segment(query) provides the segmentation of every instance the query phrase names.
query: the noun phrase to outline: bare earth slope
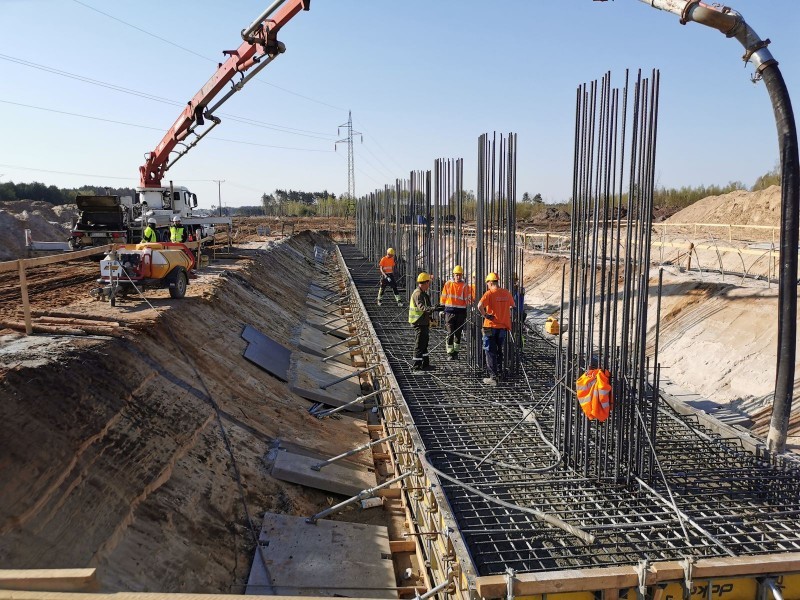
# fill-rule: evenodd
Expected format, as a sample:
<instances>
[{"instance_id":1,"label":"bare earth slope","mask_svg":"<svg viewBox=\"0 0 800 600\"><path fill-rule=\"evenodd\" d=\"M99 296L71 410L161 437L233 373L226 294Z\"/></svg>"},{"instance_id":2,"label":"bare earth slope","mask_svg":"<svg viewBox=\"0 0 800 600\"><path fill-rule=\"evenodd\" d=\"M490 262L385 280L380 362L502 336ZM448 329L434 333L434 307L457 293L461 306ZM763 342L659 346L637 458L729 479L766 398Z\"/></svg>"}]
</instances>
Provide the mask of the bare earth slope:
<instances>
[{"instance_id":1,"label":"bare earth slope","mask_svg":"<svg viewBox=\"0 0 800 600\"><path fill-rule=\"evenodd\" d=\"M310 234L302 234L251 260L215 269L190 286L187 298L171 302L163 291L152 294L160 315L138 300L119 304L113 313L135 328L123 338L24 338L5 332L0 341L0 563L5 568L98 567L102 590L217 592L243 591L254 547L240 492L256 527L263 511L308 515L330 505L326 494L273 480L268 474L268 454L281 437L331 456L366 440L364 422L348 418L322 422L308 415L309 403L288 392L286 386L243 359L241 332L247 322L287 344L304 314L314 241ZM79 305L74 310L112 311L106 304Z\"/></svg>"},{"instance_id":2,"label":"bare earth slope","mask_svg":"<svg viewBox=\"0 0 800 600\"><path fill-rule=\"evenodd\" d=\"M720 223L736 225L755 225L776 226L780 225L781 195L779 186L772 186L767 189L755 192L741 191L736 191L721 195L704 198L671 216L666 222L679 223Z\"/></svg>"}]
</instances>

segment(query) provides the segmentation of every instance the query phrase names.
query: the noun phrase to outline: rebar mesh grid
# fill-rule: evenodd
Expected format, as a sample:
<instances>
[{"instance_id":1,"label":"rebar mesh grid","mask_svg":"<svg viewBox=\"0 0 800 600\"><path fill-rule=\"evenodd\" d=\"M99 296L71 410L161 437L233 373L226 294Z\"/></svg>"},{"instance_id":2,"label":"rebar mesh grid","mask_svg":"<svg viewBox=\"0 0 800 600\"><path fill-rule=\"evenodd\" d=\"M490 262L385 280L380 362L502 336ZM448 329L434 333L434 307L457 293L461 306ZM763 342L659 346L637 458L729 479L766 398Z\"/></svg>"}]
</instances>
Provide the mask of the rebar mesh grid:
<instances>
[{"instance_id":1,"label":"rebar mesh grid","mask_svg":"<svg viewBox=\"0 0 800 600\"><path fill-rule=\"evenodd\" d=\"M769 455L758 456L745 450L738 441L723 438L660 402L656 447L657 467L650 483L635 478L630 484L585 477L567 466L551 443L556 419L552 396L557 349L548 341L533 335L526 336L521 372L489 391L479 383L481 373L462 362L443 362L444 330L432 328L430 350L438 370L423 376L411 374L412 333L405 307L375 305L375 267L352 246L340 247L422 440L427 462L436 472L479 575L501 574L509 567L520 573L637 563L641 560L675 560L687 557L746 555L800 551L800 469ZM542 520L542 513L594 538L589 545L565 529Z\"/></svg>"}]
</instances>

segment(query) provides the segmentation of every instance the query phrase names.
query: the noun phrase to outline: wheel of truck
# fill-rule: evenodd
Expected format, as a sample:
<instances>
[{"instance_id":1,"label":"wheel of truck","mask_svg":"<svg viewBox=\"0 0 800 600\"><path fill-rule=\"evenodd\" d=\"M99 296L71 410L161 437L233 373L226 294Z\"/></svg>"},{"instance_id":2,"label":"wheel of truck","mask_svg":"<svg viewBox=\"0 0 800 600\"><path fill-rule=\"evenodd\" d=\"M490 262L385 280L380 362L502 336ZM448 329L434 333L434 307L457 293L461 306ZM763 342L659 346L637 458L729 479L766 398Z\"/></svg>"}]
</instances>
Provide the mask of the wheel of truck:
<instances>
[{"instance_id":1,"label":"wheel of truck","mask_svg":"<svg viewBox=\"0 0 800 600\"><path fill-rule=\"evenodd\" d=\"M181 267L175 275L174 285L170 286L169 289L170 296L175 299L179 299L184 297L188 286L188 277L186 271Z\"/></svg>"}]
</instances>

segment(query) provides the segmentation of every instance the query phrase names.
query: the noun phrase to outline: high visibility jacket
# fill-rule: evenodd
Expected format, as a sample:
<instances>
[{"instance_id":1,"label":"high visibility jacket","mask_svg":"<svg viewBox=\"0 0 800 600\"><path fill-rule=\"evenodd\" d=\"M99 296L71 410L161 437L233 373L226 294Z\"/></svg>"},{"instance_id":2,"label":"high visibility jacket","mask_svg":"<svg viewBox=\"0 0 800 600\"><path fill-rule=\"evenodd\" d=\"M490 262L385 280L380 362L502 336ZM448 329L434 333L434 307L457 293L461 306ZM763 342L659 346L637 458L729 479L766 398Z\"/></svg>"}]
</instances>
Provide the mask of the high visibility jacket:
<instances>
[{"instance_id":1,"label":"high visibility jacket","mask_svg":"<svg viewBox=\"0 0 800 600\"><path fill-rule=\"evenodd\" d=\"M385 256L380 259L379 265L381 272L385 274L392 274L395 266L395 261L394 257L390 256Z\"/></svg>"},{"instance_id":2,"label":"high visibility jacket","mask_svg":"<svg viewBox=\"0 0 800 600\"><path fill-rule=\"evenodd\" d=\"M170 242L183 242L185 238L185 231L183 227L179 227L171 226L170 229Z\"/></svg>"},{"instance_id":3,"label":"high visibility jacket","mask_svg":"<svg viewBox=\"0 0 800 600\"><path fill-rule=\"evenodd\" d=\"M576 391L581 408L589 420L605 421L609 416L613 401L612 387L610 383L610 374L608 370L592 369L580 376L576 382Z\"/></svg>"},{"instance_id":4,"label":"high visibility jacket","mask_svg":"<svg viewBox=\"0 0 800 600\"><path fill-rule=\"evenodd\" d=\"M157 242L157 236L155 231L149 224L144 230L142 238L142 241L148 243L153 243Z\"/></svg>"},{"instance_id":5,"label":"high visibility jacket","mask_svg":"<svg viewBox=\"0 0 800 600\"><path fill-rule=\"evenodd\" d=\"M473 297L472 286L464 282L457 282L450 280L445 283L440 296L440 304L444 304L448 313L448 308L453 309L466 309L467 306L472 303Z\"/></svg>"},{"instance_id":6,"label":"high visibility jacket","mask_svg":"<svg viewBox=\"0 0 800 600\"><path fill-rule=\"evenodd\" d=\"M418 324L424 326L428 324L430 319L426 311L430 311L431 304L429 295L418 288L412 293L409 304L408 315L408 322L413 325Z\"/></svg>"}]
</instances>

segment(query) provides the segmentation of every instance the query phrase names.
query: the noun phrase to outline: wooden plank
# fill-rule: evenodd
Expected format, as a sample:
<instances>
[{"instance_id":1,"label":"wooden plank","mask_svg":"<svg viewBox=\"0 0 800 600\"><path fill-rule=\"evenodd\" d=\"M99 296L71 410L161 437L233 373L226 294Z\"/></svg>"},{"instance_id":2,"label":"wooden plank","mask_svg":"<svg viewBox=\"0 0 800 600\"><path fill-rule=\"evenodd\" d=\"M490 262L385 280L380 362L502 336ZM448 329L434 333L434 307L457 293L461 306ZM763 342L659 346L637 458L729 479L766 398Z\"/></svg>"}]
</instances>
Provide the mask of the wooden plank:
<instances>
[{"instance_id":1,"label":"wooden plank","mask_svg":"<svg viewBox=\"0 0 800 600\"><path fill-rule=\"evenodd\" d=\"M517 575L514 588L515 595L532 595L567 592L576 592L633 588L638 586L638 576L634 566L568 570ZM800 553L788 553L702 559L696 562L692 568L693 580L718 578L741 578L794 573L800 573ZM665 561L651 564L646 579L646 585L651 586L668 582L682 582L684 578L684 564L679 561ZM506 579L504 575L480 577L476 581L476 590L481 597L504 597L506 590Z\"/></svg>"},{"instance_id":2,"label":"wooden plank","mask_svg":"<svg viewBox=\"0 0 800 600\"><path fill-rule=\"evenodd\" d=\"M417 552L416 542L412 540L390 540L390 549L392 553L407 552Z\"/></svg>"},{"instance_id":3,"label":"wooden plank","mask_svg":"<svg viewBox=\"0 0 800 600\"><path fill-rule=\"evenodd\" d=\"M22 303L26 335L31 335L33 332L31 317L31 311L29 301L24 262L19 260L18 266Z\"/></svg>"},{"instance_id":4,"label":"wooden plank","mask_svg":"<svg viewBox=\"0 0 800 600\"><path fill-rule=\"evenodd\" d=\"M100 254L106 253L112 249L114 245L105 245L78 251L70 252L58 255L47 256L29 259L22 259L21 261L27 267L41 266L78 259Z\"/></svg>"},{"instance_id":5,"label":"wooden plank","mask_svg":"<svg viewBox=\"0 0 800 600\"><path fill-rule=\"evenodd\" d=\"M0 570L0 589L9 590L46 591L54 592L89 591L96 588L96 568L83 568L81 569L24 569Z\"/></svg>"}]
</instances>

